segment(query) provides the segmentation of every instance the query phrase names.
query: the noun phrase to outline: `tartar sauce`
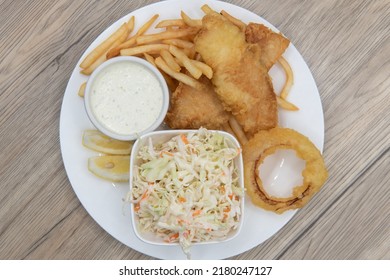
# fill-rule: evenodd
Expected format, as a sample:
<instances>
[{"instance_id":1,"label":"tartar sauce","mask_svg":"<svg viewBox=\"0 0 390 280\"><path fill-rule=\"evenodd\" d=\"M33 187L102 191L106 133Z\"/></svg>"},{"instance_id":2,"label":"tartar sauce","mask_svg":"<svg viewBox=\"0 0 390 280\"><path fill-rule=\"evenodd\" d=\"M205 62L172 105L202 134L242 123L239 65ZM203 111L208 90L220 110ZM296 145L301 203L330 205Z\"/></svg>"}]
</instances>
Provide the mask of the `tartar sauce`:
<instances>
[{"instance_id":1,"label":"tartar sauce","mask_svg":"<svg viewBox=\"0 0 390 280\"><path fill-rule=\"evenodd\" d=\"M163 89L157 77L148 69L142 65L128 61L122 61L109 65L96 76L91 87L90 105L95 118L104 126L108 129L118 134L127 135L142 132L152 125L158 117L162 109L163 103Z\"/></svg>"}]
</instances>

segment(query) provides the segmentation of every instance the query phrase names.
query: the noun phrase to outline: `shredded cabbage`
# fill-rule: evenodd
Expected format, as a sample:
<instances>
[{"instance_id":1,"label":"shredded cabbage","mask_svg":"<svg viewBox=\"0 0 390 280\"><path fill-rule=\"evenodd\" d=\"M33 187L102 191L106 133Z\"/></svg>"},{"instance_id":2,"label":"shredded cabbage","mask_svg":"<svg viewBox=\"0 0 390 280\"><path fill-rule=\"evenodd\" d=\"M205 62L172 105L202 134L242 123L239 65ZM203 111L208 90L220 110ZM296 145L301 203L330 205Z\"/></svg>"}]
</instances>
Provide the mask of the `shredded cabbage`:
<instances>
[{"instance_id":1,"label":"shredded cabbage","mask_svg":"<svg viewBox=\"0 0 390 280\"><path fill-rule=\"evenodd\" d=\"M228 233L238 227L241 217L240 203L243 196L243 191L238 182L238 173L233 159L240 154L241 150L235 147L223 135L201 128L198 132L175 136L167 142L155 146L150 138L147 145L141 147L137 156L142 163L134 167L133 186L132 191L129 195L129 201L134 203L134 209L141 230L154 233L161 237L166 242L179 242L185 254L190 257L190 248L193 243L215 240L222 240L227 237Z\"/></svg>"}]
</instances>

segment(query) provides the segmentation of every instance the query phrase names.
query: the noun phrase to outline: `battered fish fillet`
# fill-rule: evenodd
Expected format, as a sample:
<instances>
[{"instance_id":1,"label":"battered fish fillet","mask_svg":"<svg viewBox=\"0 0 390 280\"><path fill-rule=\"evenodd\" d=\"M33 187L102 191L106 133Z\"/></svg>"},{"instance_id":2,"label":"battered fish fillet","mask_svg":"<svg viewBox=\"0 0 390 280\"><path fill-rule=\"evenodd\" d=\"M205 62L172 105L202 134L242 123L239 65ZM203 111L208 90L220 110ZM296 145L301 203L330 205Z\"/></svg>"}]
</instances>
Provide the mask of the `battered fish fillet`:
<instances>
[{"instance_id":1,"label":"battered fish fillet","mask_svg":"<svg viewBox=\"0 0 390 280\"><path fill-rule=\"evenodd\" d=\"M205 77L202 77L198 80L204 85L203 90L198 90L184 84L180 83L176 90L173 93L170 100L170 106L165 120L168 125L169 126L174 129L197 129L201 127L204 127L208 129L223 129L224 124L228 124L229 113L225 111L222 104L215 93L214 88L210 80Z\"/></svg>"},{"instance_id":2,"label":"battered fish fillet","mask_svg":"<svg viewBox=\"0 0 390 280\"><path fill-rule=\"evenodd\" d=\"M261 47L257 44L253 44L247 43L244 32L217 13L212 13L204 16L202 28L194 39L196 52L199 52L205 62L212 68L214 72L212 80L217 94L227 111L231 111L243 128L249 138L253 136L258 131L275 127L278 123L277 106L276 98L267 68L261 61Z\"/></svg>"},{"instance_id":3,"label":"battered fish fillet","mask_svg":"<svg viewBox=\"0 0 390 280\"><path fill-rule=\"evenodd\" d=\"M282 35L274 32L270 29L262 24L254 23L249 23L245 29L245 37L247 42L256 44L261 48L261 53L260 60L268 70L273 66L282 55L289 45L290 41Z\"/></svg>"}]
</instances>

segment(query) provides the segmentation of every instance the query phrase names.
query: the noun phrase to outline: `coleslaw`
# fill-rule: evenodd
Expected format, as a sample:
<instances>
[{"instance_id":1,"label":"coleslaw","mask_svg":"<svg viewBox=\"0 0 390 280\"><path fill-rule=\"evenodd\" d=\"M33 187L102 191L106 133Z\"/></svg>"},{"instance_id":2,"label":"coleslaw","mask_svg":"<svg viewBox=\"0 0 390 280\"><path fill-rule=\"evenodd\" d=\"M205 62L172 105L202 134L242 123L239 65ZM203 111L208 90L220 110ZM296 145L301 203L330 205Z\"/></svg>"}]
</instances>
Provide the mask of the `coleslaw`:
<instances>
[{"instance_id":1,"label":"coleslaw","mask_svg":"<svg viewBox=\"0 0 390 280\"><path fill-rule=\"evenodd\" d=\"M241 221L241 201L244 195L244 190L239 186L238 171L233 160L241 154L241 149L236 147L225 137L217 132L213 132L202 128L197 131L179 135L162 144L154 145L150 137L148 144L141 147L137 156L141 163L134 166L133 185L132 189L128 196L127 201L132 202L140 231L152 232L167 242L172 243L178 242L186 255L190 258L190 248L193 243L226 239L230 231L236 230Z\"/></svg>"}]
</instances>

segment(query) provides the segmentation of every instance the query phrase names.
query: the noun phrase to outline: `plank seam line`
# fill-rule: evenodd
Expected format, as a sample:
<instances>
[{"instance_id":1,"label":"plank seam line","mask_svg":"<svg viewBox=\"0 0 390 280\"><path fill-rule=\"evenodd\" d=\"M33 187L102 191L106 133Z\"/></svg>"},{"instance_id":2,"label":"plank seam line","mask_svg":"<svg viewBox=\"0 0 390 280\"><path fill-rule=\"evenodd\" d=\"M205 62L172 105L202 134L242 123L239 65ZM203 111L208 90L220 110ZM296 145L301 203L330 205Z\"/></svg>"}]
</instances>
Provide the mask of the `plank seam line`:
<instances>
[{"instance_id":1,"label":"plank seam line","mask_svg":"<svg viewBox=\"0 0 390 280\"><path fill-rule=\"evenodd\" d=\"M287 251L299 240L306 234L311 227L315 224L323 217L325 213L327 213L334 204L341 199L344 195L366 172L370 170L373 165L383 157L390 151L390 147L386 147L384 151L371 161L356 177L342 192L334 201L334 202L324 209L324 211L303 230L287 247L281 251L281 253L276 256L275 259L279 260L280 258L284 256Z\"/></svg>"},{"instance_id":2,"label":"plank seam line","mask_svg":"<svg viewBox=\"0 0 390 280\"><path fill-rule=\"evenodd\" d=\"M59 225L67 218L78 209L81 205L81 203L80 203L66 215L49 229L46 233L33 244L28 251L25 256L24 256L20 259L23 260L25 259L36 249L45 241L47 235L49 234Z\"/></svg>"},{"instance_id":3,"label":"plank seam line","mask_svg":"<svg viewBox=\"0 0 390 280\"><path fill-rule=\"evenodd\" d=\"M33 77L31 81L33 81L38 77L45 71L46 71L49 66L54 62L58 64L58 62L69 50L80 42L87 34L89 32L93 29L91 28L85 32L73 43L66 48L63 52L59 54L55 57L48 63L46 67L45 67L37 74Z\"/></svg>"}]
</instances>

